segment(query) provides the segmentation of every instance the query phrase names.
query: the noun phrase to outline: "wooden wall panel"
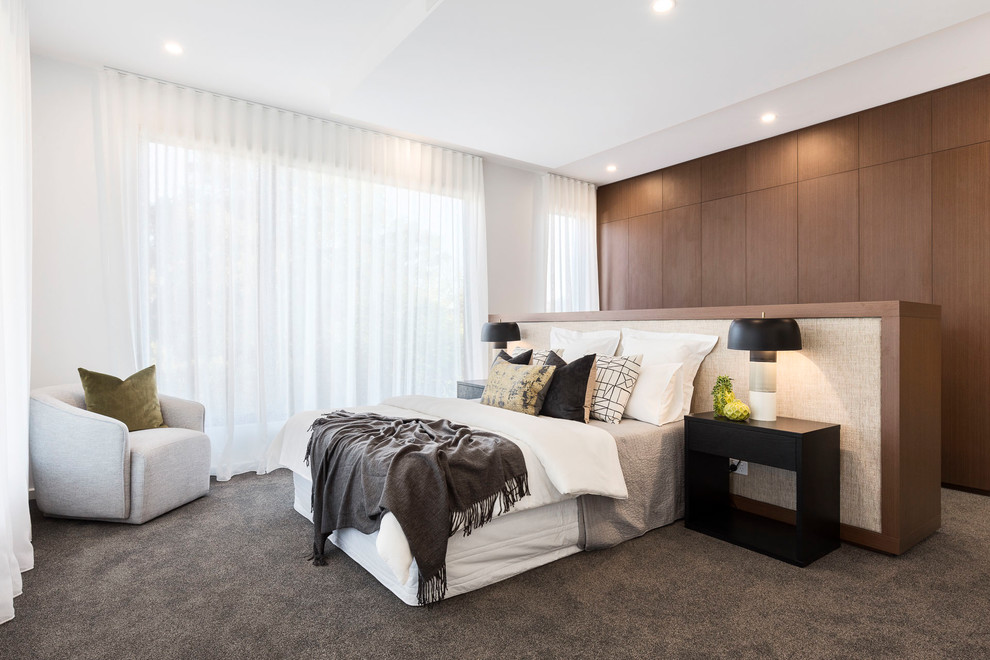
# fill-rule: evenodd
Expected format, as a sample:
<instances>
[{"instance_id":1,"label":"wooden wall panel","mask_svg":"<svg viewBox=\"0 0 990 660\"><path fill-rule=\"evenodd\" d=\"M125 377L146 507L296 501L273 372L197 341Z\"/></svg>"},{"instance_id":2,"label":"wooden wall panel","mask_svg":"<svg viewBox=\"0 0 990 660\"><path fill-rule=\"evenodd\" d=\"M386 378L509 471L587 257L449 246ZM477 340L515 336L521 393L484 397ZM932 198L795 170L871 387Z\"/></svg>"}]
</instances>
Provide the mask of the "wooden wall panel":
<instances>
[{"instance_id":1,"label":"wooden wall panel","mask_svg":"<svg viewBox=\"0 0 990 660\"><path fill-rule=\"evenodd\" d=\"M985 76L939 90L933 93L932 102L932 121L933 149L937 151L968 145L990 140L990 77Z\"/></svg>"},{"instance_id":2,"label":"wooden wall panel","mask_svg":"<svg viewBox=\"0 0 990 660\"><path fill-rule=\"evenodd\" d=\"M920 302L932 302L932 289L931 155L918 157L860 169L860 294L863 300L904 300Z\"/></svg>"},{"instance_id":3,"label":"wooden wall panel","mask_svg":"<svg viewBox=\"0 0 990 660\"><path fill-rule=\"evenodd\" d=\"M618 220L599 225L598 238L600 293L600 304L603 309L627 309L626 289L628 266L628 220Z\"/></svg>"},{"instance_id":4,"label":"wooden wall panel","mask_svg":"<svg viewBox=\"0 0 990 660\"><path fill-rule=\"evenodd\" d=\"M615 183L598 187L596 191L596 199L598 222L600 224L611 222L620 219L617 214L618 204L618 199L621 187Z\"/></svg>"},{"instance_id":5,"label":"wooden wall panel","mask_svg":"<svg viewBox=\"0 0 990 660\"><path fill-rule=\"evenodd\" d=\"M798 297L800 303L859 301L859 172L855 170L800 182L798 186Z\"/></svg>"},{"instance_id":6,"label":"wooden wall panel","mask_svg":"<svg viewBox=\"0 0 990 660\"><path fill-rule=\"evenodd\" d=\"M629 217L689 207L700 203L701 305L765 304L770 301L860 301L897 299L940 303L944 309L944 480L948 483L990 491L990 427L976 407L962 404L972 380L990 381L990 299L983 291L990 279L990 208L985 198L989 178L984 151L990 147L990 76L983 77L667 168L649 175L599 188L599 223L626 222L604 237L603 259L630 252L656 274L631 295L637 307L680 304L683 290L691 301L694 291L677 286L681 271L672 261L683 255L673 245L689 239L668 228L671 245L664 245L662 224L653 234L641 227L656 221L655 217L629 232ZM602 309L624 309L630 304L628 284L638 266L627 263L624 271L601 275L610 278ZM698 267L689 259L687 273Z\"/></svg>"},{"instance_id":7,"label":"wooden wall panel","mask_svg":"<svg viewBox=\"0 0 990 660\"><path fill-rule=\"evenodd\" d=\"M701 208L700 204L695 204L663 212L663 306L673 308L702 306L702 237Z\"/></svg>"},{"instance_id":8,"label":"wooden wall panel","mask_svg":"<svg viewBox=\"0 0 990 660\"><path fill-rule=\"evenodd\" d=\"M747 147L740 147L708 156L701 160L701 202L742 194L746 192L747 158Z\"/></svg>"},{"instance_id":9,"label":"wooden wall panel","mask_svg":"<svg viewBox=\"0 0 990 660\"><path fill-rule=\"evenodd\" d=\"M755 191L784 184L792 183L797 181L797 137L794 132L768 139L749 145L746 151L747 155L747 191Z\"/></svg>"},{"instance_id":10,"label":"wooden wall panel","mask_svg":"<svg viewBox=\"0 0 990 660\"><path fill-rule=\"evenodd\" d=\"M882 106L860 113L860 168L924 154L931 152L931 93L918 96Z\"/></svg>"},{"instance_id":11,"label":"wooden wall panel","mask_svg":"<svg viewBox=\"0 0 990 660\"><path fill-rule=\"evenodd\" d=\"M857 169L859 165L859 116L851 115L801 130L797 134L797 158L798 180L804 180Z\"/></svg>"},{"instance_id":12,"label":"wooden wall panel","mask_svg":"<svg viewBox=\"0 0 990 660\"><path fill-rule=\"evenodd\" d=\"M663 294L664 269L663 236L661 213L657 212L628 219L628 266L626 296L626 309L648 309L664 307Z\"/></svg>"},{"instance_id":13,"label":"wooden wall panel","mask_svg":"<svg viewBox=\"0 0 990 660\"><path fill-rule=\"evenodd\" d=\"M704 203L701 207L702 235L702 305L709 306L742 305L746 303L746 195L738 195Z\"/></svg>"},{"instance_id":14,"label":"wooden wall panel","mask_svg":"<svg viewBox=\"0 0 990 660\"><path fill-rule=\"evenodd\" d=\"M625 210L628 218L660 211L662 207L662 171L656 171L632 178L627 180L627 190L628 202Z\"/></svg>"},{"instance_id":15,"label":"wooden wall panel","mask_svg":"<svg viewBox=\"0 0 990 660\"><path fill-rule=\"evenodd\" d=\"M746 229L746 294L747 304L778 304L793 303L797 301L797 257L797 184L789 184L747 194Z\"/></svg>"},{"instance_id":16,"label":"wooden wall panel","mask_svg":"<svg viewBox=\"0 0 990 660\"><path fill-rule=\"evenodd\" d=\"M938 153L933 156L934 302L942 306L943 436L943 480L990 491L990 442L986 441L986 408L979 403L990 377L990 220L990 142ZM973 442L974 438L984 438L983 442Z\"/></svg>"},{"instance_id":17,"label":"wooden wall panel","mask_svg":"<svg viewBox=\"0 0 990 660\"><path fill-rule=\"evenodd\" d=\"M663 170L663 209L666 210L701 202L701 160L694 160L667 168Z\"/></svg>"}]
</instances>

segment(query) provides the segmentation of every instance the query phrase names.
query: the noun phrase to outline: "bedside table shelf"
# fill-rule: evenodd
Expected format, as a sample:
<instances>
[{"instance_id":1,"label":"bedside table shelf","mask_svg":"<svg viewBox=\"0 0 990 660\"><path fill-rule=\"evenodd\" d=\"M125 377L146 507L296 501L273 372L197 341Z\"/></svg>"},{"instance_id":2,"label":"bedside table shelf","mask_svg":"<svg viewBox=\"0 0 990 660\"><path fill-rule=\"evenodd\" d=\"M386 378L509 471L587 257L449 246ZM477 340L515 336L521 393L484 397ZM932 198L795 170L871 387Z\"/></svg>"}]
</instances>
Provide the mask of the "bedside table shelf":
<instances>
[{"instance_id":1,"label":"bedside table shelf","mask_svg":"<svg viewBox=\"0 0 990 660\"><path fill-rule=\"evenodd\" d=\"M839 426L789 418L779 418L774 422L734 422L714 417L713 412L685 416L685 527L799 566L806 566L839 546ZM795 472L797 486L795 524L790 524L731 507L729 458L766 465Z\"/></svg>"}]
</instances>

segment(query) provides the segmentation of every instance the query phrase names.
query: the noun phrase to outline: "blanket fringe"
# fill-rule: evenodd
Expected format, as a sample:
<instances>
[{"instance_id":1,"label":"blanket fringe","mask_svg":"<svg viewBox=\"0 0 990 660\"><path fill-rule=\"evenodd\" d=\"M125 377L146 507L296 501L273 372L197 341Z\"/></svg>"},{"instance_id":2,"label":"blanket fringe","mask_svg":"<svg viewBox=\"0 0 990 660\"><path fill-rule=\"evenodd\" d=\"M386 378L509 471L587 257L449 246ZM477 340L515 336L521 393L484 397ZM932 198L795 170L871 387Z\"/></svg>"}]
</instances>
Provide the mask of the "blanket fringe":
<instances>
[{"instance_id":1,"label":"blanket fringe","mask_svg":"<svg viewBox=\"0 0 990 660\"><path fill-rule=\"evenodd\" d=\"M420 574L417 596L418 604L422 606L430 606L442 600L445 596L447 587L446 568L444 564L435 575L425 581Z\"/></svg>"},{"instance_id":2,"label":"blanket fringe","mask_svg":"<svg viewBox=\"0 0 990 660\"><path fill-rule=\"evenodd\" d=\"M463 536L469 536L474 529L478 528L491 521L494 514L495 503L501 499L503 513L508 511L523 497L530 494L528 483L528 472L519 476L509 478L500 490L460 511L452 511L450 515L450 537L463 528Z\"/></svg>"},{"instance_id":3,"label":"blanket fringe","mask_svg":"<svg viewBox=\"0 0 990 660\"><path fill-rule=\"evenodd\" d=\"M313 566L326 566L327 564L326 552L325 551L326 541L329 537L329 535L325 535L317 534L313 546L313 554L307 559L312 560Z\"/></svg>"}]
</instances>

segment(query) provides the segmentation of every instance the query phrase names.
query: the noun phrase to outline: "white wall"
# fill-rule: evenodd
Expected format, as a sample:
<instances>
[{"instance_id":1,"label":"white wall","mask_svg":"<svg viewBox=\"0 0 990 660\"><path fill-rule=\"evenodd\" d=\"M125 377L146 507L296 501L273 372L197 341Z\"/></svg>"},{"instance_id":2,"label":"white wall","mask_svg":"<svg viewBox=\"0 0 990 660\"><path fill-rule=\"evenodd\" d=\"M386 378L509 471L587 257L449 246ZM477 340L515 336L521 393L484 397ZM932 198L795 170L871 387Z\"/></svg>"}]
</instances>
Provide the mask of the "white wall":
<instances>
[{"instance_id":1,"label":"white wall","mask_svg":"<svg viewBox=\"0 0 990 660\"><path fill-rule=\"evenodd\" d=\"M542 189L541 174L486 160L484 164L484 175L487 227L489 311L511 321L513 314L542 311L538 286L542 285L542 278L537 278L540 261L537 254L539 242L534 230Z\"/></svg>"},{"instance_id":2,"label":"white wall","mask_svg":"<svg viewBox=\"0 0 990 660\"><path fill-rule=\"evenodd\" d=\"M94 142L94 111L97 101L96 70L40 57L32 57L33 178L33 300L32 323L32 387L78 381L77 366L110 372L112 351L103 291L103 275Z\"/></svg>"},{"instance_id":3,"label":"white wall","mask_svg":"<svg viewBox=\"0 0 990 660\"><path fill-rule=\"evenodd\" d=\"M104 284L104 260L115 257L101 253L101 230L97 181L96 120L98 109L98 69L38 56L32 58L33 108L34 201L32 387L78 381L77 367L114 374L122 351L129 351L118 329L109 327ZM541 174L486 160L484 166L485 176L490 312L505 315L538 310L535 285L533 226L541 189Z\"/></svg>"}]
</instances>

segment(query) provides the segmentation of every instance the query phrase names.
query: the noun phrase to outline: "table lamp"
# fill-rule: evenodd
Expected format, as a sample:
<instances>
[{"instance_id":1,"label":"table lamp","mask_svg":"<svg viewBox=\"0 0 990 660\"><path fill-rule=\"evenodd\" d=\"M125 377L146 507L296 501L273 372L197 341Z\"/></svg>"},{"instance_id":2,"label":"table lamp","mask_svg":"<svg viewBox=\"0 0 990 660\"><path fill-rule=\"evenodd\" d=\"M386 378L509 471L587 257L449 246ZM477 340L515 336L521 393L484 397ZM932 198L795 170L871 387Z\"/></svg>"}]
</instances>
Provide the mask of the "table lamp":
<instances>
[{"instance_id":1,"label":"table lamp","mask_svg":"<svg viewBox=\"0 0 990 660\"><path fill-rule=\"evenodd\" d=\"M728 349L750 350L750 377L749 382L751 418L760 421L775 421L777 417L776 397L777 383L777 351L786 350L801 350L802 346L800 331L795 319L769 318L734 319L731 323L728 336Z\"/></svg>"},{"instance_id":2,"label":"table lamp","mask_svg":"<svg viewBox=\"0 0 990 660\"><path fill-rule=\"evenodd\" d=\"M496 322L494 323L485 323L482 328L481 341L492 343L494 349L503 349L507 347L507 341L520 341L520 330L518 324L514 322Z\"/></svg>"}]
</instances>

